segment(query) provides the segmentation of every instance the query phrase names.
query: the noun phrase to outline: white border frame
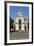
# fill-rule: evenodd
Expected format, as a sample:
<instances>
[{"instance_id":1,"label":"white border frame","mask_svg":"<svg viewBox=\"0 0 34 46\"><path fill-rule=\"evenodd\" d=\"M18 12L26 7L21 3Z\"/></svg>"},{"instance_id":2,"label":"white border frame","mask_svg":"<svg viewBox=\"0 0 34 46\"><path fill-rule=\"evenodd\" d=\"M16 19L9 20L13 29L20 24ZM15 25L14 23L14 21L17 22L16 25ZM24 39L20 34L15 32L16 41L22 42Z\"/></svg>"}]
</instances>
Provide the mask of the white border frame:
<instances>
[{"instance_id":1,"label":"white border frame","mask_svg":"<svg viewBox=\"0 0 34 46\"><path fill-rule=\"evenodd\" d=\"M21 43L26 42L31 42L32 40L32 36L31 38L32 34L32 27L31 29L32 25L32 5L30 4L24 4L12 3L7 3L7 43L19 43L23 42ZM9 34L10 31L9 29L10 27L9 23L10 25L9 20L9 15L10 17L9 12L9 7L12 6L22 6L29 7L29 39L19 40L10 40L10 32Z\"/></svg>"}]
</instances>

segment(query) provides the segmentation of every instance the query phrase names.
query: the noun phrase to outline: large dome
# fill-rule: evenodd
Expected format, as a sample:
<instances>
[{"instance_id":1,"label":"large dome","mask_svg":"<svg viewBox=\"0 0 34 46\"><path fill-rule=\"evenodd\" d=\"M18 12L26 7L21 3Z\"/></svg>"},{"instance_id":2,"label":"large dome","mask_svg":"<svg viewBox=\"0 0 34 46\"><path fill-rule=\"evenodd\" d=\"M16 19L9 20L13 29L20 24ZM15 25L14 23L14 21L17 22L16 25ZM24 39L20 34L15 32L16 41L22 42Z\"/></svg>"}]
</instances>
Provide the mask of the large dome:
<instances>
[{"instance_id":1,"label":"large dome","mask_svg":"<svg viewBox=\"0 0 34 46\"><path fill-rule=\"evenodd\" d=\"M23 13L21 11L16 14L18 15L23 15Z\"/></svg>"}]
</instances>

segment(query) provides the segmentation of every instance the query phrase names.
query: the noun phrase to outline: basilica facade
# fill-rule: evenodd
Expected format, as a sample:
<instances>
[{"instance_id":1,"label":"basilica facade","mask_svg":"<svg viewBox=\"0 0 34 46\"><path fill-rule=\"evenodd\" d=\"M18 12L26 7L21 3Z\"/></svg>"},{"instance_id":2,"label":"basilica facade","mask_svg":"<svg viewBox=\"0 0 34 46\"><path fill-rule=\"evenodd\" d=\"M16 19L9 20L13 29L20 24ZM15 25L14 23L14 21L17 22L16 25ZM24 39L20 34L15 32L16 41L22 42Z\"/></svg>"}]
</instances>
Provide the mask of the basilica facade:
<instances>
[{"instance_id":1,"label":"basilica facade","mask_svg":"<svg viewBox=\"0 0 34 46\"><path fill-rule=\"evenodd\" d=\"M25 17L21 11L17 13L15 21L15 30L20 31L28 31L29 27L29 19L26 15Z\"/></svg>"}]
</instances>

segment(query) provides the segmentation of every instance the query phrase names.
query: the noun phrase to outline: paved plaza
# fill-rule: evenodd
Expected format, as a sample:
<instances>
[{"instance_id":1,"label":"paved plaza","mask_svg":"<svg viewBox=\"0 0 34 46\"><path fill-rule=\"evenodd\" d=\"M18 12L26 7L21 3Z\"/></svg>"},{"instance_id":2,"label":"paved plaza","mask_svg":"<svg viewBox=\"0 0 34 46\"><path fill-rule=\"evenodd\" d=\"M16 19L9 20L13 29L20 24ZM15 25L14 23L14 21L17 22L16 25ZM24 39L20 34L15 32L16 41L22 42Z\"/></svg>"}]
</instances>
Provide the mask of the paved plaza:
<instances>
[{"instance_id":1,"label":"paved plaza","mask_svg":"<svg viewBox=\"0 0 34 46\"><path fill-rule=\"evenodd\" d=\"M16 31L18 32L10 32L10 40L15 40L24 39L28 39L29 37L29 31L18 31L20 32Z\"/></svg>"}]
</instances>

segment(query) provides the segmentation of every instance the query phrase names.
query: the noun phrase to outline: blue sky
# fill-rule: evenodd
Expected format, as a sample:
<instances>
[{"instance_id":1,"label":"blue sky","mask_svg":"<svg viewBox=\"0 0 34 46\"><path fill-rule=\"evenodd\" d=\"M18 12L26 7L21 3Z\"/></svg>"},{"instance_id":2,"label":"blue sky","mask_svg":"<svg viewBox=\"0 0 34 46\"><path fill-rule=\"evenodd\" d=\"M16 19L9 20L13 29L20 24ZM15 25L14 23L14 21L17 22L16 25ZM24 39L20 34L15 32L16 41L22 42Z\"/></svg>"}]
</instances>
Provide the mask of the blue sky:
<instances>
[{"instance_id":1,"label":"blue sky","mask_svg":"<svg viewBox=\"0 0 34 46\"><path fill-rule=\"evenodd\" d=\"M29 7L21 6L10 6L10 16L12 16L15 21L15 18L18 12L21 11L22 12L24 16L29 16Z\"/></svg>"}]
</instances>

